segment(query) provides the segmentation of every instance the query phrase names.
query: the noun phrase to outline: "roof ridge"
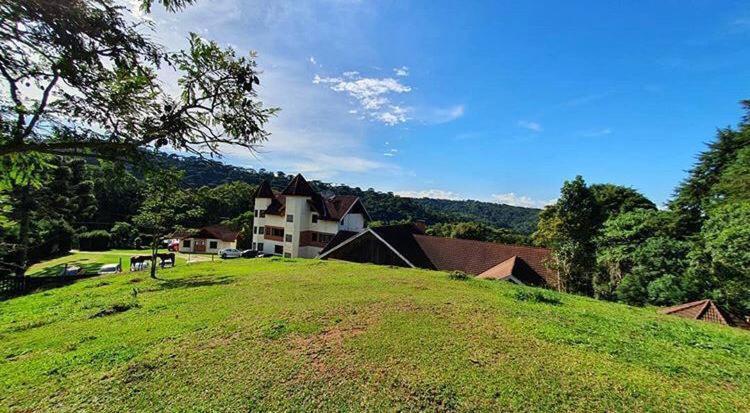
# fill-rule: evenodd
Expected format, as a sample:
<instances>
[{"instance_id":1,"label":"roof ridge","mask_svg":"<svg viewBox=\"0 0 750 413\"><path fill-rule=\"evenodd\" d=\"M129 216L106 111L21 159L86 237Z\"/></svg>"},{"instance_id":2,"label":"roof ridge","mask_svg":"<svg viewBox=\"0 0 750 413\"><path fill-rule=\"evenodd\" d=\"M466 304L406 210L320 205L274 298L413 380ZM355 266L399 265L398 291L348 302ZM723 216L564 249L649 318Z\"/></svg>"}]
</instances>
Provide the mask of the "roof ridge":
<instances>
[{"instance_id":1,"label":"roof ridge","mask_svg":"<svg viewBox=\"0 0 750 413\"><path fill-rule=\"evenodd\" d=\"M538 250L550 252L553 250L545 247L536 247L518 244L513 244L501 243L489 241L484 241L467 239L447 237L443 237L425 234L414 234L425 237L437 238L441 238L465 242L478 243L493 245L507 246L512 247L522 248L532 250ZM406 224L398 224L401 225L408 225Z\"/></svg>"}]
</instances>

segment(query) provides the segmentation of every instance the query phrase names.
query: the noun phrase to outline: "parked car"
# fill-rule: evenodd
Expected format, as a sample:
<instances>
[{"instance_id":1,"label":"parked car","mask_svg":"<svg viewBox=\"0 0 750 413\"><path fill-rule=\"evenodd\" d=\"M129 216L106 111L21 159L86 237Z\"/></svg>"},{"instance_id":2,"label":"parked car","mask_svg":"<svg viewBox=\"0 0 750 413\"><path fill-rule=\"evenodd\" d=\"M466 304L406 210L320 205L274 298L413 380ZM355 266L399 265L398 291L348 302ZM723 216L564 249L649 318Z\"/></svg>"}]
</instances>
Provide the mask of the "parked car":
<instances>
[{"instance_id":1,"label":"parked car","mask_svg":"<svg viewBox=\"0 0 750 413\"><path fill-rule=\"evenodd\" d=\"M225 259L230 258L238 258L242 256L242 251L232 248L225 248L227 249L223 249L219 250L219 255L220 257Z\"/></svg>"},{"instance_id":2,"label":"parked car","mask_svg":"<svg viewBox=\"0 0 750 413\"><path fill-rule=\"evenodd\" d=\"M107 274L115 274L121 272L121 268L119 264L106 264L101 266L98 272L98 274L102 275Z\"/></svg>"},{"instance_id":3,"label":"parked car","mask_svg":"<svg viewBox=\"0 0 750 413\"><path fill-rule=\"evenodd\" d=\"M244 258L254 258L258 257L259 253L257 250L249 249L242 251L241 256Z\"/></svg>"}]
</instances>

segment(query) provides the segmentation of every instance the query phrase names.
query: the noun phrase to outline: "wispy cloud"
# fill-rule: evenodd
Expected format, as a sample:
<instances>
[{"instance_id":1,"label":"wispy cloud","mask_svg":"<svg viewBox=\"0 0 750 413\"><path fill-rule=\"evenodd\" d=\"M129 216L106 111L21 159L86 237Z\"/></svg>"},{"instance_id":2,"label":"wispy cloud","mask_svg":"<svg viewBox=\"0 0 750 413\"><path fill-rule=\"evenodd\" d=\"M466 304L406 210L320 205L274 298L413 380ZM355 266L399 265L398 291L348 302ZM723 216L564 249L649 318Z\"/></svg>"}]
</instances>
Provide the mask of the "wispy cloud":
<instances>
[{"instance_id":1,"label":"wispy cloud","mask_svg":"<svg viewBox=\"0 0 750 413\"><path fill-rule=\"evenodd\" d=\"M312 65L318 66L317 60L316 60L314 56L310 56L308 60Z\"/></svg>"},{"instance_id":2,"label":"wispy cloud","mask_svg":"<svg viewBox=\"0 0 750 413\"><path fill-rule=\"evenodd\" d=\"M507 193L491 195L491 201L493 202L515 206L518 206L532 208L540 208L555 203L556 199L548 200L536 200L524 195L518 195L512 192Z\"/></svg>"},{"instance_id":3,"label":"wispy cloud","mask_svg":"<svg viewBox=\"0 0 750 413\"><path fill-rule=\"evenodd\" d=\"M610 92L604 92L600 93L592 93L575 97L566 101L561 104L563 106L570 107L574 107L586 105L600 100L610 95Z\"/></svg>"},{"instance_id":4,"label":"wispy cloud","mask_svg":"<svg viewBox=\"0 0 750 413\"><path fill-rule=\"evenodd\" d=\"M330 89L339 93L344 93L353 98L362 111L372 119L391 126L406 122L408 118L408 108L392 103L392 96L411 92L411 87L402 83L398 80L393 78L371 78L363 77L356 71L347 71L336 77L324 77L316 74L312 83L329 85Z\"/></svg>"},{"instance_id":5,"label":"wispy cloud","mask_svg":"<svg viewBox=\"0 0 750 413\"><path fill-rule=\"evenodd\" d=\"M543 130L542 125L537 122L531 121L522 120L518 121L518 123L519 128L520 127L531 131L537 133L541 132Z\"/></svg>"},{"instance_id":6,"label":"wispy cloud","mask_svg":"<svg viewBox=\"0 0 750 413\"><path fill-rule=\"evenodd\" d=\"M612 129L608 128L604 128L602 129L598 129L585 131L581 133L581 136L588 137L598 137L605 136L609 135L613 133Z\"/></svg>"},{"instance_id":7,"label":"wispy cloud","mask_svg":"<svg viewBox=\"0 0 750 413\"><path fill-rule=\"evenodd\" d=\"M437 189L426 189L428 190L414 191L398 191L393 193L399 196L407 198L433 198L437 199L458 200L463 199L460 195L454 192Z\"/></svg>"},{"instance_id":8,"label":"wispy cloud","mask_svg":"<svg viewBox=\"0 0 750 413\"><path fill-rule=\"evenodd\" d=\"M456 105L451 107L443 108L436 108L432 110L431 118L429 121L437 124L450 122L460 118L464 115L465 111L464 105Z\"/></svg>"},{"instance_id":9,"label":"wispy cloud","mask_svg":"<svg viewBox=\"0 0 750 413\"><path fill-rule=\"evenodd\" d=\"M398 149L391 149L382 154L387 157L394 157L398 153Z\"/></svg>"},{"instance_id":10,"label":"wispy cloud","mask_svg":"<svg viewBox=\"0 0 750 413\"><path fill-rule=\"evenodd\" d=\"M403 77L405 77L409 75L409 68L405 66L403 66L399 68L394 68L393 70L396 76Z\"/></svg>"}]
</instances>

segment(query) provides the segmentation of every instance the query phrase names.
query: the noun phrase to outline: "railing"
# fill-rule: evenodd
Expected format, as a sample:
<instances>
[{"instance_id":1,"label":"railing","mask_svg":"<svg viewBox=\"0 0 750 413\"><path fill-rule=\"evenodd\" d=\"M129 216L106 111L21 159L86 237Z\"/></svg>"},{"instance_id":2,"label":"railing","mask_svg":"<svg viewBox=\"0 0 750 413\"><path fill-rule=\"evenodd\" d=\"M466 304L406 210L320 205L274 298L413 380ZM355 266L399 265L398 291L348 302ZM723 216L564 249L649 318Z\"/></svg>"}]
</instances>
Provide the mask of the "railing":
<instances>
[{"instance_id":1,"label":"railing","mask_svg":"<svg viewBox=\"0 0 750 413\"><path fill-rule=\"evenodd\" d=\"M59 276L11 277L0 277L0 299L13 296L20 295L42 288L57 286L68 284L87 277L98 275L96 274L87 275L67 276Z\"/></svg>"}]
</instances>

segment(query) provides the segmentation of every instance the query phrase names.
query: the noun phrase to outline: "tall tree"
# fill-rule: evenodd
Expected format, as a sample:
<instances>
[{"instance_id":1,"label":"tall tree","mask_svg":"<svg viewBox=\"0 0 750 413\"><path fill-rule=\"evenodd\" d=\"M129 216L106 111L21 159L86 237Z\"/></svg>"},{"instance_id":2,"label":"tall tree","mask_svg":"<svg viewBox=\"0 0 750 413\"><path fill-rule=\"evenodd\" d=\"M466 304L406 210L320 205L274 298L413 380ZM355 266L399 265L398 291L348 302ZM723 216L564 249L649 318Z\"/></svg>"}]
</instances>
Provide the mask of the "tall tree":
<instances>
[{"instance_id":1,"label":"tall tree","mask_svg":"<svg viewBox=\"0 0 750 413\"><path fill-rule=\"evenodd\" d=\"M592 293L592 278L595 265L595 252L593 240L597 230L597 224L600 212L599 207L594 196L581 176L577 176L574 180L565 182L562 187L560 197L556 204L546 208L540 216L539 229L534 235L536 243L542 243L553 248L553 254L551 265L558 273L560 280L560 288L566 291L588 294Z\"/></svg>"}]
</instances>

